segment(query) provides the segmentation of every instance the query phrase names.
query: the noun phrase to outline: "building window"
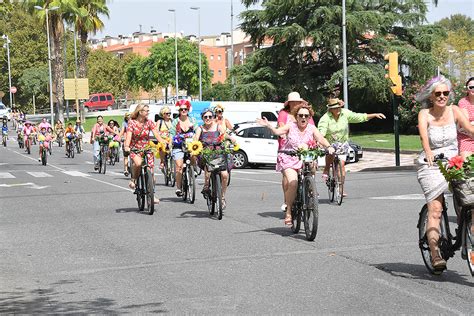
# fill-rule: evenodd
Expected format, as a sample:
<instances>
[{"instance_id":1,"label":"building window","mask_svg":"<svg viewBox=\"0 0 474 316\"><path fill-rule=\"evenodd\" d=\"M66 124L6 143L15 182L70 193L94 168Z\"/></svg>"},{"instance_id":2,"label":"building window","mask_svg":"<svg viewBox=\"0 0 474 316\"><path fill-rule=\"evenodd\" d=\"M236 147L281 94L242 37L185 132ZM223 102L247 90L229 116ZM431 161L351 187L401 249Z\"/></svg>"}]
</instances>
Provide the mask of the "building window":
<instances>
[{"instance_id":1,"label":"building window","mask_svg":"<svg viewBox=\"0 0 474 316\"><path fill-rule=\"evenodd\" d=\"M218 59L220 62L221 59L221 55L218 55L217 57L217 61Z\"/></svg>"},{"instance_id":2,"label":"building window","mask_svg":"<svg viewBox=\"0 0 474 316\"><path fill-rule=\"evenodd\" d=\"M210 60L213 60L214 59L214 55L210 55Z\"/></svg>"},{"instance_id":3,"label":"building window","mask_svg":"<svg viewBox=\"0 0 474 316\"><path fill-rule=\"evenodd\" d=\"M222 76L222 70L219 69L218 72L218 76Z\"/></svg>"}]
</instances>

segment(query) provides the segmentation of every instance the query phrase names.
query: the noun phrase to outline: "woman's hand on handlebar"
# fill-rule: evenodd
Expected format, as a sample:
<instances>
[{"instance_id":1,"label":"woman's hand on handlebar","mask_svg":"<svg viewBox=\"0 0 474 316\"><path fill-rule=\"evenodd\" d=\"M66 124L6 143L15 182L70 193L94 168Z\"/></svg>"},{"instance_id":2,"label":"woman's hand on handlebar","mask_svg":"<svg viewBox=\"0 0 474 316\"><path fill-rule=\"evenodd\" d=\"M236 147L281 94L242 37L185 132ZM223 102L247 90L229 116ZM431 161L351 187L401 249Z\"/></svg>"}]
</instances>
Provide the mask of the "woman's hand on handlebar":
<instances>
[{"instance_id":1,"label":"woman's hand on handlebar","mask_svg":"<svg viewBox=\"0 0 474 316\"><path fill-rule=\"evenodd\" d=\"M335 150L332 146L328 146L330 147L326 148L326 152L330 155L331 155L335 154Z\"/></svg>"}]
</instances>

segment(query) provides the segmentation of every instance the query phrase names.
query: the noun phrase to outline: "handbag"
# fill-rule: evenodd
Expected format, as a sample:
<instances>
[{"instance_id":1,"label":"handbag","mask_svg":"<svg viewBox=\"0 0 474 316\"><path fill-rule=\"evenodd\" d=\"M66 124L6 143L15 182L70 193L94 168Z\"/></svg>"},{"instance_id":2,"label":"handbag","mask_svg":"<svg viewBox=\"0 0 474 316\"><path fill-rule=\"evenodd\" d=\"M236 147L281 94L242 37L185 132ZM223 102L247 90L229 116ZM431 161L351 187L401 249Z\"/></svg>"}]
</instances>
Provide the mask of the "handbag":
<instances>
[{"instance_id":1,"label":"handbag","mask_svg":"<svg viewBox=\"0 0 474 316\"><path fill-rule=\"evenodd\" d=\"M474 206L474 177L463 180L452 180L451 185L453 192L454 196L456 197L457 201L461 207L470 206Z\"/></svg>"}]
</instances>

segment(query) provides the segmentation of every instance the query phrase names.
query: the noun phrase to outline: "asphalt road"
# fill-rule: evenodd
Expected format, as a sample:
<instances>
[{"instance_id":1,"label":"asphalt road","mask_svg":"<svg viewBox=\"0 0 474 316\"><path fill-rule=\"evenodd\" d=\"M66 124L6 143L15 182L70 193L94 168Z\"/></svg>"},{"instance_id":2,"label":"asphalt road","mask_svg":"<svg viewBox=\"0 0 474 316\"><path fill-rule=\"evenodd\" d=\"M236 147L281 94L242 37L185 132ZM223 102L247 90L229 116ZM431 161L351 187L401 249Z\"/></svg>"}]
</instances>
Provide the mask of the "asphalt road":
<instances>
[{"instance_id":1,"label":"asphalt road","mask_svg":"<svg viewBox=\"0 0 474 316\"><path fill-rule=\"evenodd\" d=\"M349 195L340 206L328 204L326 191L318 178L318 188L321 194L319 230L315 242L306 242L303 232L295 236L282 223L283 214L279 209L282 199L279 175L270 168L234 170L227 198L227 208L221 221L209 217L203 198L199 194L194 205L184 203L174 196L174 189L163 186L163 177L158 176L157 193L161 200L153 217L136 212L136 202L118 165L109 168L104 176L93 171L90 145L86 145L86 151L72 159L66 158L62 150L55 146L47 166L41 166L37 159L37 146L31 155L26 155L11 139L7 148L0 148L0 313L44 314L49 313L150 313L167 312L176 314L471 314L474 294L474 281L459 253L448 262L448 271L440 276L432 276L425 269L417 244L417 218L424 201L414 172L354 172L349 174L346 187ZM200 192L202 184L202 175L198 180Z\"/></svg>"}]
</instances>

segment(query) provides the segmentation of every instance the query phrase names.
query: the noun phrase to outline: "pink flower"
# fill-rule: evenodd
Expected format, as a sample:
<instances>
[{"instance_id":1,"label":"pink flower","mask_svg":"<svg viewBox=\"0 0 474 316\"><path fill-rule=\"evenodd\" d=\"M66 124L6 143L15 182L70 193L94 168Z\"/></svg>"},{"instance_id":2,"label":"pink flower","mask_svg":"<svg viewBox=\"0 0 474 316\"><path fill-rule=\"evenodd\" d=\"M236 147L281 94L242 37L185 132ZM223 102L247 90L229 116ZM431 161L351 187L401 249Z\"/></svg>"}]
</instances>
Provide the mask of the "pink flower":
<instances>
[{"instance_id":1,"label":"pink flower","mask_svg":"<svg viewBox=\"0 0 474 316\"><path fill-rule=\"evenodd\" d=\"M310 149L312 149L316 148L317 144L314 140L309 140L307 144Z\"/></svg>"},{"instance_id":2,"label":"pink flower","mask_svg":"<svg viewBox=\"0 0 474 316\"><path fill-rule=\"evenodd\" d=\"M451 168L456 167L457 170L461 169L463 167L464 159L460 156L454 156L456 157L452 157L448 162L448 168Z\"/></svg>"}]
</instances>

